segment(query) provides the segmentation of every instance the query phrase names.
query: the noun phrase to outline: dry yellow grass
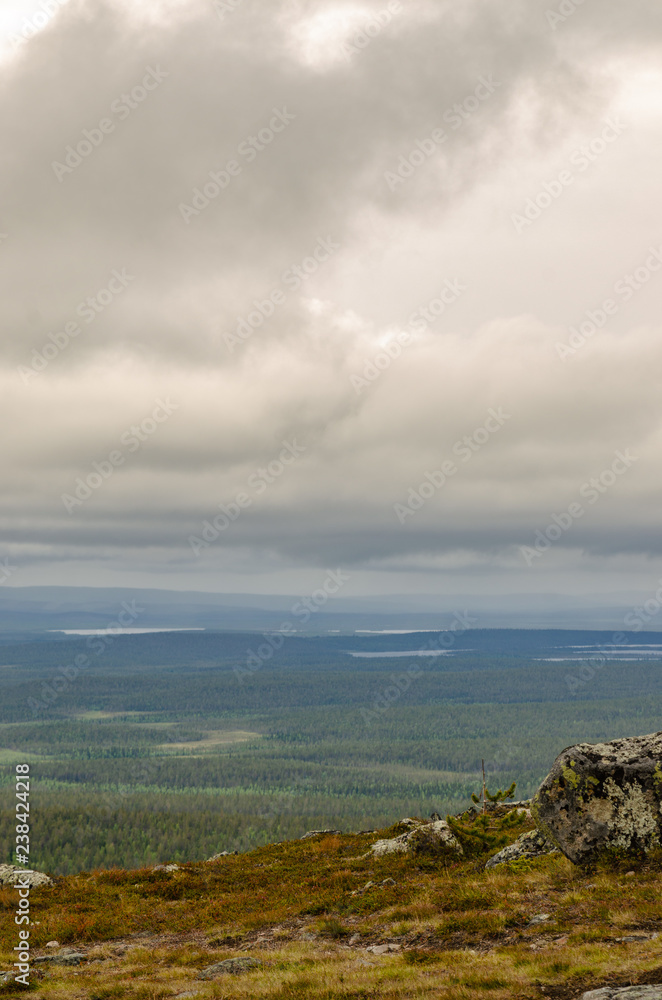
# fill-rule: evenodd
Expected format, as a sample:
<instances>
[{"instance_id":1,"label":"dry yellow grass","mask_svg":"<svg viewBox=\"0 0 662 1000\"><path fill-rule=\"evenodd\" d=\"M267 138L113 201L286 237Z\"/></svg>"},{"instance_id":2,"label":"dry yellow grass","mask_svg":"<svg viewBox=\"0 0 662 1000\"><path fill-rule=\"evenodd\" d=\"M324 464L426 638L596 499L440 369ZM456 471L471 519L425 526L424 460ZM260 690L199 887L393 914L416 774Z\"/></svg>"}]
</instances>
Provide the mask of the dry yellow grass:
<instances>
[{"instance_id":1,"label":"dry yellow grass","mask_svg":"<svg viewBox=\"0 0 662 1000\"><path fill-rule=\"evenodd\" d=\"M54 887L32 892L34 954L45 954L49 939L83 951L87 959L78 967L42 966L31 995L44 1000L153 1000L192 992L201 998L230 1000L447 1000L571 998L608 983L662 982L662 888L662 864L654 858L637 866L634 878L617 862L588 874L557 855L484 872L482 860L417 860L395 855L377 859L365 854L373 836L329 836L265 847L244 855L187 865L172 874L150 870L98 872L59 880ZM0 891L1 969L9 969L13 961L15 892L7 887ZM242 955L260 959L259 969L208 981L195 978L208 965ZM379 955L367 949L389 943L395 950ZM549 920L530 926L532 916L549 913ZM375 885L352 896L370 881ZM6 990L7 997L25 990Z\"/></svg>"}]
</instances>

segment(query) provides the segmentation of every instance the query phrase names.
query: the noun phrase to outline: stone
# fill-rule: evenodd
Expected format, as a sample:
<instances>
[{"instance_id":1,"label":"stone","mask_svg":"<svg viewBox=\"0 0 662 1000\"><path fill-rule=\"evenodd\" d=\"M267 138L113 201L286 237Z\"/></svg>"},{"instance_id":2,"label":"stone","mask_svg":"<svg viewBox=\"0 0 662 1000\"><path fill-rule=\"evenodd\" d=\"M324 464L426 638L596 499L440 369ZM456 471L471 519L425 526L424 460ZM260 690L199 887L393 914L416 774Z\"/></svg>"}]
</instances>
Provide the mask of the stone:
<instances>
[{"instance_id":1,"label":"stone","mask_svg":"<svg viewBox=\"0 0 662 1000\"><path fill-rule=\"evenodd\" d=\"M316 830L310 831L304 834L300 839L303 840L309 839L316 836L325 835L341 835L341 831L334 829L326 829L322 830Z\"/></svg>"},{"instance_id":2,"label":"stone","mask_svg":"<svg viewBox=\"0 0 662 1000\"><path fill-rule=\"evenodd\" d=\"M163 864L155 866L152 870L153 872L162 871L169 873L181 870L179 865L173 863L168 864L164 865Z\"/></svg>"},{"instance_id":3,"label":"stone","mask_svg":"<svg viewBox=\"0 0 662 1000\"><path fill-rule=\"evenodd\" d=\"M382 856L393 853L402 853L414 856L425 855L445 855L450 852L459 855L463 854L462 847L445 820L441 820L427 823L419 821L416 826L395 838L378 840L371 847L369 852L376 856Z\"/></svg>"},{"instance_id":4,"label":"stone","mask_svg":"<svg viewBox=\"0 0 662 1000\"><path fill-rule=\"evenodd\" d=\"M581 1000L662 1000L662 985L654 985L652 986L633 986L622 988L609 987L584 993Z\"/></svg>"},{"instance_id":5,"label":"stone","mask_svg":"<svg viewBox=\"0 0 662 1000\"><path fill-rule=\"evenodd\" d=\"M557 758L550 772L532 800L532 814L539 829L546 838L556 844L566 857L575 864L590 864L605 850L614 848L631 855L649 852L662 845L662 731L650 735L616 740L600 744L579 744L566 749Z\"/></svg>"},{"instance_id":6,"label":"stone","mask_svg":"<svg viewBox=\"0 0 662 1000\"><path fill-rule=\"evenodd\" d=\"M551 914L545 913L541 913L533 916L529 921L527 926L535 926L544 923L548 922L551 918Z\"/></svg>"},{"instance_id":7,"label":"stone","mask_svg":"<svg viewBox=\"0 0 662 1000\"><path fill-rule=\"evenodd\" d=\"M505 847L487 861L485 868L489 869L508 862L537 857L547 854L560 852L555 844L547 840L539 830L533 830L523 834L512 844Z\"/></svg>"},{"instance_id":8,"label":"stone","mask_svg":"<svg viewBox=\"0 0 662 1000\"><path fill-rule=\"evenodd\" d=\"M48 963L52 965L73 966L79 965L87 959L85 954L73 951L67 951L56 955L49 955L36 957L31 959L32 964L39 964Z\"/></svg>"},{"instance_id":9,"label":"stone","mask_svg":"<svg viewBox=\"0 0 662 1000\"><path fill-rule=\"evenodd\" d=\"M42 872L27 870L23 867L12 864L0 864L0 885L13 885L19 877L25 886L25 883L32 888L44 885L53 885L53 881L49 876Z\"/></svg>"},{"instance_id":10,"label":"stone","mask_svg":"<svg viewBox=\"0 0 662 1000\"><path fill-rule=\"evenodd\" d=\"M52 941L47 942L45 946L47 948L52 949L59 948L61 947L59 943L55 940L50 940Z\"/></svg>"},{"instance_id":11,"label":"stone","mask_svg":"<svg viewBox=\"0 0 662 1000\"><path fill-rule=\"evenodd\" d=\"M199 979L212 979L219 975L228 974L236 975L260 967L262 962L251 957L239 957L225 960L207 967L200 972L197 977Z\"/></svg>"}]
</instances>

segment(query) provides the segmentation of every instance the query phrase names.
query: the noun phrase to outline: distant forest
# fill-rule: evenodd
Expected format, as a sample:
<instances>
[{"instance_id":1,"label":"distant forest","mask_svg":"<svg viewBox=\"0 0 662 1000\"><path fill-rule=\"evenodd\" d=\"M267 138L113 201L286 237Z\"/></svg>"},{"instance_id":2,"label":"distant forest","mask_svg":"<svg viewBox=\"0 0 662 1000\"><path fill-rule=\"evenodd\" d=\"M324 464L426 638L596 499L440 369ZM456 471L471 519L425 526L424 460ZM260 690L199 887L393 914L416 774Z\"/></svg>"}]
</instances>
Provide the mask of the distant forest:
<instances>
[{"instance_id":1,"label":"distant forest","mask_svg":"<svg viewBox=\"0 0 662 1000\"><path fill-rule=\"evenodd\" d=\"M518 796L531 795L561 749L577 741L594 741L659 730L662 704L662 664L659 660L545 662L544 658L574 655L570 647L609 648L612 633L517 630L474 630L455 635L449 656L354 659L346 650L379 652L428 648L435 635L287 637L276 650L262 634L200 632L111 637L108 641L40 636L0 643L0 862L13 860L14 765L19 761L31 763L31 862L54 873L203 858L222 850L243 850L264 843L297 837L310 828L367 829L388 825L403 816L462 810L479 784L481 759L485 759L491 786L504 786L516 779ZM632 642L656 644L659 633L637 634Z\"/></svg>"}]
</instances>

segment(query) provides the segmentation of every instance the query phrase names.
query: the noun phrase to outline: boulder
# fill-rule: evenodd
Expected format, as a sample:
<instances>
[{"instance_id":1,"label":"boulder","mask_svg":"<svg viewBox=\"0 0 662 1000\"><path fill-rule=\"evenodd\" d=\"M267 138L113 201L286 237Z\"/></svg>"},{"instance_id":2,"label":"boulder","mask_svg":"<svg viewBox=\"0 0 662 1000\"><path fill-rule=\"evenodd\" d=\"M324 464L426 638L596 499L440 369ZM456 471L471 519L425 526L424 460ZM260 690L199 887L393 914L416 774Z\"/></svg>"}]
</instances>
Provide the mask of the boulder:
<instances>
[{"instance_id":1,"label":"boulder","mask_svg":"<svg viewBox=\"0 0 662 1000\"><path fill-rule=\"evenodd\" d=\"M47 963L52 965L71 966L75 966L79 965L86 960L86 954L68 949L57 955L50 955L34 957L31 960L33 964L43 964Z\"/></svg>"},{"instance_id":2,"label":"boulder","mask_svg":"<svg viewBox=\"0 0 662 1000\"><path fill-rule=\"evenodd\" d=\"M532 800L531 811L540 832L556 845L575 864L591 863L606 849L617 849L630 854L647 853L662 844L662 731L650 735L616 740L600 744L578 744L563 751L557 758L549 774Z\"/></svg>"},{"instance_id":3,"label":"boulder","mask_svg":"<svg viewBox=\"0 0 662 1000\"><path fill-rule=\"evenodd\" d=\"M300 837L301 840L306 840L317 836L326 835L341 835L341 831L334 829L325 829L323 830L317 830L309 831Z\"/></svg>"},{"instance_id":4,"label":"boulder","mask_svg":"<svg viewBox=\"0 0 662 1000\"><path fill-rule=\"evenodd\" d=\"M407 831L394 838L378 840L370 847L370 852L376 856L381 856L392 853L405 853L413 856L422 855L442 855L451 852L459 855L463 853L462 847L445 820L440 820L429 823L419 823Z\"/></svg>"},{"instance_id":5,"label":"boulder","mask_svg":"<svg viewBox=\"0 0 662 1000\"><path fill-rule=\"evenodd\" d=\"M662 1000L662 985L649 985L647 986L633 986L622 988L609 987L588 992L583 994L582 1000Z\"/></svg>"},{"instance_id":6,"label":"boulder","mask_svg":"<svg viewBox=\"0 0 662 1000\"><path fill-rule=\"evenodd\" d=\"M0 885L8 885L13 886L19 877L23 883L28 885L32 888L44 885L52 885L53 881L49 876L41 872L27 870L23 867L12 864L0 864Z\"/></svg>"},{"instance_id":7,"label":"boulder","mask_svg":"<svg viewBox=\"0 0 662 1000\"><path fill-rule=\"evenodd\" d=\"M521 859L533 858L552 853L558 853L558 849L554 843L549 841L539 830L533 830L522 834L514 843L505 847L487 861L485 868L489 869L505 863Z\"/></svg>"},{"instance_id":8,"label":"boulder","mask_svg":"<svg viewBox=\"0 0 662 1000\"><path fill-rule=\"evenodd\" d=\"M237 975L257 968L261 966L262 962L251 957L237 957L222 961L207 967L200 972L197 977L199 979L213 979L220 975L227 974Z\"/></svg>"}]
</instances>

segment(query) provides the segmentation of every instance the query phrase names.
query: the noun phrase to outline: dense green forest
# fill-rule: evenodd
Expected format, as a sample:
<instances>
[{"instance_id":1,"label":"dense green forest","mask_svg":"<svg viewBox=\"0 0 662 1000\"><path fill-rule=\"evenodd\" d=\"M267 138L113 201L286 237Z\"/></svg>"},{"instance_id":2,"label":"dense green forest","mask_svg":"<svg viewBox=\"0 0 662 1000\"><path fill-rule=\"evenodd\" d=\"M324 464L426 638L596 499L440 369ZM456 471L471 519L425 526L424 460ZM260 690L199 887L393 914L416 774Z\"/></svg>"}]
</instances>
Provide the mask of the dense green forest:
<instances>
[{"instance_id":1,"label":"dense green forest","mask_svg":"<svg viewBox=\"0 0 662 1000\"><path fill-rule=\"evenodd\" d=\"M291 638L247 669L250 653L268 649L263 635L232 633L189 633L110 637L110 641L45 637L0 645L0 862L12 860L14 764L27 761L31 768L31 862L56 874L112 866L131 867L158 861L200 859L222 850L244 850L264 843L297 837L309 829L329 827L354 831L387 825L407 814L426 815L464 809L478 784L482 758L495 786L517 781L520 796L531 794L561 749L574 742L599 740L659 730L662 704L661 661L547 661L582 644L601 649L610 641L610 633L471 631L456 636L450 656L353 659L346 650L381 652L426 648L433 635ZM657 633L636 636L637 643L657 642Z\"/></svg>"}]
</instances>

